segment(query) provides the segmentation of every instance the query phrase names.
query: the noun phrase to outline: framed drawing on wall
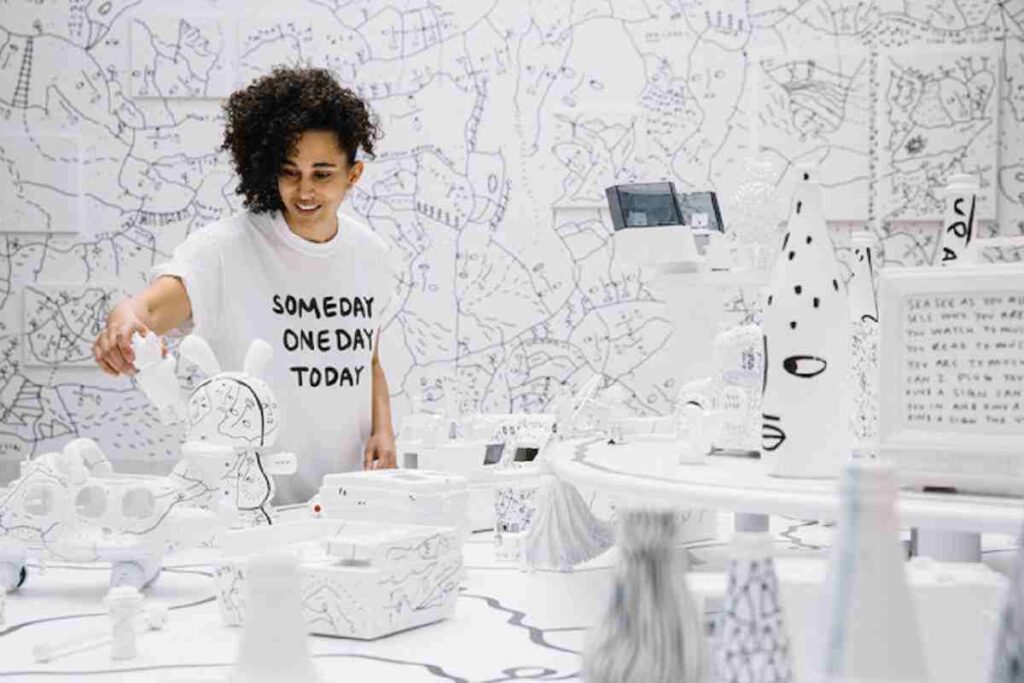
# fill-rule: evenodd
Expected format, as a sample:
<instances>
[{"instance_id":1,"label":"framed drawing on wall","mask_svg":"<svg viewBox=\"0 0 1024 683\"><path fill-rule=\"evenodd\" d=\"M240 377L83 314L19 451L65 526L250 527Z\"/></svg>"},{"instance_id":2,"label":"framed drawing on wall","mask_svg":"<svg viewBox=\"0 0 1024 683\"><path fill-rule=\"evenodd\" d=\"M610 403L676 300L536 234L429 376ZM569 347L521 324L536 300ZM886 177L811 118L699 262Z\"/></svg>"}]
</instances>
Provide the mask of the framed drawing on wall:
<instances>
[{"instance_id":1,"label":"framed drawing on wall","mask_svg":"<svg viewBox=\"0 0 1024 683\"><path fill-rule=\"evenodd\" d=\"M880 457L894 463L904 483L916 487L946 487L959 490L1003 494L1024 494L1024 264L990 264L937 268L882 269L880 301L881 334L880 373Z\"/></svg>"}]
</instances>

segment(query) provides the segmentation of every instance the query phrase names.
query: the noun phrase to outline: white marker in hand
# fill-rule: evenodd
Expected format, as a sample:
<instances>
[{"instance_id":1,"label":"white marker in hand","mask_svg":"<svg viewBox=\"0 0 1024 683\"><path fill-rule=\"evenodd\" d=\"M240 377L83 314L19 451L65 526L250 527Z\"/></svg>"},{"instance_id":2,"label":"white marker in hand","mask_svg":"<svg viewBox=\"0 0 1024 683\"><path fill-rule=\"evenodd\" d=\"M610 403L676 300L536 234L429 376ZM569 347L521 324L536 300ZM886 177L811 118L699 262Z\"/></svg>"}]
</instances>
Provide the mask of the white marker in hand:
<instances>
[{"instance_id":1,"label":"white marker in hand","mask_svg":"<svg viewBox=\"0 0 1024 683\"><path fill-rule=\"evenodd\" d=\"M130 340L135 357L134 364L138 372L136 376L139 385L148 398L160 412L161 418L166 424L186 419L186 409L177 380L174 357L169 352L165 358L159 336L152 332L144 336L134 331Z\"/></svg>"}]
</instances>

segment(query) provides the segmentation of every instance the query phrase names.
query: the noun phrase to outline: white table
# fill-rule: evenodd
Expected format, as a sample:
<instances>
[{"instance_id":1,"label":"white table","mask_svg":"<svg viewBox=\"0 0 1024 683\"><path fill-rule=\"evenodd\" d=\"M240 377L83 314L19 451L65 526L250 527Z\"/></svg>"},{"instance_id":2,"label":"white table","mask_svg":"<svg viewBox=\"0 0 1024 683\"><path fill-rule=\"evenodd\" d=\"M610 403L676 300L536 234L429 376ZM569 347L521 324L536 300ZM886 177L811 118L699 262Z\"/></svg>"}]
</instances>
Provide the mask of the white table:
<instances>
[{"instance_id":1,"label":"white table","mask_svg":"<svg viewBox=\"0 0 1024 683\"><path fill-rule=\"evenodd\" d=\"M677 464L673 443L654 441L611 446L603 439L569 440L552 446L545 454L560 477L579 486L593 487L625 497L692 507L706 507L747 515L781 515L810 520L831 521L836 519L840 507L836 480L793 479L769 476L761 460L710 455L700 464ZM898 512L902 524L917 529L918 553L946 561L978 561L981 533L1018 534L1024 524L1024 502L1019 498L903 490L898 499Z\"/></svg>"}]
</instances>

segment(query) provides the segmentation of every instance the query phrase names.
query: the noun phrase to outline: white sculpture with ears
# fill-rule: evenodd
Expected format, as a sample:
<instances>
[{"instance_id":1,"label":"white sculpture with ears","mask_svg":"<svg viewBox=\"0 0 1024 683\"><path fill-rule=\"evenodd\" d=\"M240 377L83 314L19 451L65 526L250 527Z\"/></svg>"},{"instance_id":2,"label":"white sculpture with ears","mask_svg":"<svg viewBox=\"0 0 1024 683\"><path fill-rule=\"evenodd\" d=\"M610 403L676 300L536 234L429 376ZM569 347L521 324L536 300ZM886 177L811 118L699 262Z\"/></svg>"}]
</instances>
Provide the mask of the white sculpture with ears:
<instances>
[{"instance_id":1,"label":"white sculpture with ears","mask_svg":"<svg viewBox=\"0 0 1024 683\"><path fill-rule=\"evenodd\" d=\"M185 405L182 399L175 370L177 365L172 354L163 355L163 346L159 337L154 332L143 336L136 332L131 336L131 345L135 355L134 364L137 370L136 380L147 397L159 411L162 421L169 424L183 421L186 417Z\"/></svg>"},{"instance_id":2,"label":"white sculpture with ears","mask_svg":"<svg viewBox=\"0 0 1024 683\"><path fill-rule=\"evenodd\" d=\"M267 384L259 377L272 356L272 348L262 340L254 340L247 353L242 372L223 372L208 344L196 335L184 338L179 348L179 354L195 363L210 376L195 387L188 400L188 429L183 449L196 461L202 461L203 479L219 479L215 507L228 507L237 517L237 522L244 526L272 523L270 503L274 490L272 474L294 474L297 462L293 454L270 454L265 451L275 443L279 429L279 408L275 397Z\"/></svg>"},{"instance_id":3,"label":"white sculpture with ears","mask_svg":"<svg viewBox=\"0 0 1024 683\"><path fill-rule=\"evenodd\" d=\"M623 510L618 517L618 538L621 554L607 611L588 633L583 659L584 678L590 683L621 683L625 681L643 681L649 683L704 683L708 674L708 656L701 616L685 582L685 561L676 546L678 514L670 510Z\"/></svg>"},{"instance_id":4,"label":"white sculpture with ears","mask_svg":"<svg viewBox=\"0 0 1024 683\"><path fill-rule=\"evenodd\" d=\"M860 459L849 461L840 485L840 510L828 568L824 606L827 610L821 643L822 663L819 681L857 681L885 683L924 683L927 679L917 617L908 584L896 510L898 489L895 472L891 466L877 461Z\"/></svg>"},{"instance_id":5,"label":"white sculpture with ears","mask_svg":"<svg viewBox=\"0 0 1024 683\"><path fill-rule=\"evenodd\" d=\"M938 259L943 266L956 264L963 261L975 236L976 204L980 187L976 176L969 174L953 174L942 192L944 199L944 210L942 231Z\"/></svg>"},{"instance_id":6,"label":"white sculpture with ears","mask_svg":"<svg viewBox=\"0 0 1024 683\"><path fill-rule=\"evenodd\" d=\"M765 379L762 407L763 418L761 450L771 472L784 477L835 477L849 450L849 402L847 391L850 361L849 304L845 287L841 281L823 215L821 191L811 169L804 168L792 201L789 220L774 271L764 311Z\"/></svg>"},{"instance_id":7,"label":"white sculpture with ears","mask_svg":"<svg viewBox=\"0 0 1024 683\"><path fill-rule=\"evenodd\" d=\"M852 276L848 286L851 317L851 431L853 447L871 448L877 440L878 430L878 411L879 315L875 287L875 269L877 239L872 232L862 231L851 235L852 259Z\"/></svg>"},{"instance_id":8,"label":"white sculpture with ears","mask_svg":"<svg viewBox=\"0 0 1024 683\"><path fill-rule=\"evenodd\" d=\"M767 533L738 532L733 539L727 573L727 588L721 614L716 625L713 649L713 680L717 683L792 683L793 678L789 639L783 614L780 591L774 565L771 535Z\"/></svg>"}]
</instances>

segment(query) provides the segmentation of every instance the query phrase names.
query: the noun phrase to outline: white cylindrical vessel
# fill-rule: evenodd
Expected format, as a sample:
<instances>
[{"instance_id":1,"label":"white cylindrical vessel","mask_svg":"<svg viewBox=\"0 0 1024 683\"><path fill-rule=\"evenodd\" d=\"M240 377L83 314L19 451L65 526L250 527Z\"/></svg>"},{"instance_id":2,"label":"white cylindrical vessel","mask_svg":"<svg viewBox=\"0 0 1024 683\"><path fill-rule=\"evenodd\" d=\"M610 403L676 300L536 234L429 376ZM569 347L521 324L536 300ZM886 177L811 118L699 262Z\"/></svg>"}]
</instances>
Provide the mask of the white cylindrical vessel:
<instances>
[{"instance_id":1,"label":"white cylindrical vessel","mask_svg":"<svg viewBox=\"0 0 1024 683\"><path fill-rule=\"evenodd\" d=\"M831 683L924 683L927 679L918 622L908 585L895 505L898 487L892 465L878 461L854 460L849 462L840 485L841 507L827 575L825 602L827 611L822 635L820 675L813 680Z\"/></svg>"}]
</instances>

